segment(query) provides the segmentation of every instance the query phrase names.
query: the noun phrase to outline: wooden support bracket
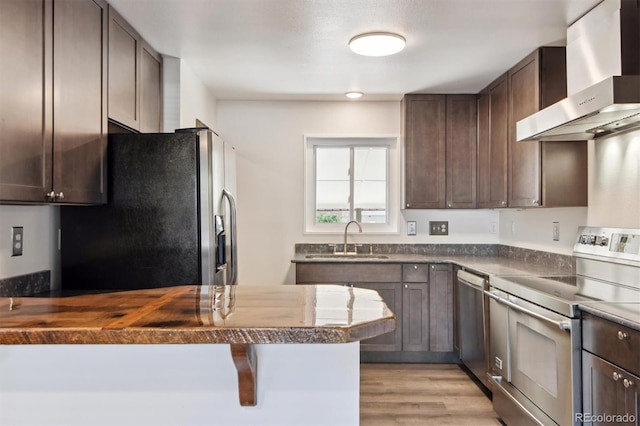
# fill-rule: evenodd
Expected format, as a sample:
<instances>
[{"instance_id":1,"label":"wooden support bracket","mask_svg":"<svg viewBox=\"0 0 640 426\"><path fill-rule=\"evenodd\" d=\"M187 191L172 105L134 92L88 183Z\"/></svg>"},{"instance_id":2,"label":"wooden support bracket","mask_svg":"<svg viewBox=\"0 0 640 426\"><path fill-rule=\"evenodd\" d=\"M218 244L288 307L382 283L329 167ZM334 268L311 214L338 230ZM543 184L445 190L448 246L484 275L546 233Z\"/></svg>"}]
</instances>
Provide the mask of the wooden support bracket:
<instances>
[{"instance_id":1,"label":"wooden support bracket","mask_svg":"<svg viewBox=\"0 0 640 426\"><path fill-rule=\"evenodd\" d=\"M257 406L257 359L254 348L252 344L230 344L233 361L238 372L239 398L241 406Z\"/></svg>"}]
</instances>

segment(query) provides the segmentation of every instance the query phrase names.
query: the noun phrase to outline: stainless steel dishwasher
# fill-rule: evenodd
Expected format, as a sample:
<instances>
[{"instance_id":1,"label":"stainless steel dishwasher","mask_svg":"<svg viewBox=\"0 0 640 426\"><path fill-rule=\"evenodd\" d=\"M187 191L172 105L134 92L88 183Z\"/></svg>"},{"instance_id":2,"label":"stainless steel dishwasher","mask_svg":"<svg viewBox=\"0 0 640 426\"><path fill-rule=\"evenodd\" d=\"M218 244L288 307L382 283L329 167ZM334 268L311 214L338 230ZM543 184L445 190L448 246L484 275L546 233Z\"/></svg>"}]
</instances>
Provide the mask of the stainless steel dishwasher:
<instances>
[{"instance_id":1,"label":"stainless steel dishwasher","mask_svg":"<svg viewBox=\"0 0 640 426\"><path fill-rule=\"evenodd\" d=\"M488 330L487 324L488 318L488 304L484 296L484 291L488 289L488 280L484 277L476 275L464 270L459 270L457 274L458 310L458 331L460 351L460 357L463 363L480 382L489 390L489 384L487 376L488 367L487 360Z\"/></svg>"}]
</instances>

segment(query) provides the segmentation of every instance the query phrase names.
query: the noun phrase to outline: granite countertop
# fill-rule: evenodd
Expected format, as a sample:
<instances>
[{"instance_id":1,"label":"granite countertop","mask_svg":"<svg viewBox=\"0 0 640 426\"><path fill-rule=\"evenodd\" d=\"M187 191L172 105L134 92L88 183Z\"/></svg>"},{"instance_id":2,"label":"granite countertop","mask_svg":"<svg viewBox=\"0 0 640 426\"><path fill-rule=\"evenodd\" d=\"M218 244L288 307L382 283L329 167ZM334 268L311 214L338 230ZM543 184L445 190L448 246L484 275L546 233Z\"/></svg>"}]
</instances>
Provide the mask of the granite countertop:
<instances>
[{"instance_id":1,"label":"granite countertop","mask_svg":"<svg viewBox=\"0 0 640 426\"><path fill-rule=\"evenodd\" d=\"M580 310L587 312L604 319L608 320L635 330L640 331L640 301L632 302L600 302L595 301L591 302L581 302L579 305Z\"/></svg>"},{"instance_id":2,"label":"granite countertop","mask_svg":"<svg viewBox=\"0 0 640 426\"><path fill-rule=\"evenodd\" d=\"M380 254L372 256L332 256L322 257L322 255L297 253L292 260L293 263L412 263L452 263L486 276L539 275L572 275L572 269L563 265L556 265L545 262L516 259L501 256L487 255L443 254Z\"/></svg>"},{"instance_id":3,"label":"granite countertop","mask_svg":"<svg viewBox=\"0 0 640 426\"><path fill-rule=\"evenodd\" d=\"M548 276L553 275L574 276L575 272L572 256L537 251L504 246L482 245L388 245L374 245L373 255L349 256L330 256L330 253L324 252L326 244L298 245L292 263L450 263L489 277L528 276ZM587 301L579 303L579 308L584 311L640 331L640 301L620 302L610 302Z\"/></svg>"},{"instance_id":4,"label":"granite countertop","mask_svg":"<svg viewBox=\"0 0 640 426\"><path fill-rule=\"evenodd\" d=\"M0 298L0 344L151 344L222 343L243 344L266 343L345 343L377 336L395 329L395 316L375 291L334 285L304 286L228 286L222 287L189 285L164 288L125 291L65 297L48 297Z\"/></svg>"}]
</instances>

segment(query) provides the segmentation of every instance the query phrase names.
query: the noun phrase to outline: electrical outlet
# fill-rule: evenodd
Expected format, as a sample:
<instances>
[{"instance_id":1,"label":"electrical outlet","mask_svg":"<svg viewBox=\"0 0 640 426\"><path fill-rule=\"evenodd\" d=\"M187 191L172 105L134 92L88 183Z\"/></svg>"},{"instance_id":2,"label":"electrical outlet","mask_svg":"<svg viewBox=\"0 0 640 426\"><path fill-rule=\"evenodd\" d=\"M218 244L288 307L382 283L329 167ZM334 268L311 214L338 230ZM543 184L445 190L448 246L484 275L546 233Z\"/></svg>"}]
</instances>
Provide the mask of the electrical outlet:
<instances>
[{"instance_id":1,"label":"electrical outlet","mask_svg":"<svg viewBox=\"0 0 640 426\"><path fill-rule=\"evenodd\" d=\"M449 229L448 225L448 221L430 221L429 224L429 234L432 235L448 235L448 231Z\"/></svg>"},{"instance_id":2,"label":"electrical outlet","mask_svg":"<svg viewBox=\"0 0 640 426\"><path fill-rule=\"evenodd\" d=\"M417 230L416 221L408 221L407 224L407 235L415 235L417 234Z\"/></svg>"},{"instance_id":3,"label":"electrical outlet","mask_svg":"<svg viewBox=\"0 0 640 426\"><path fill-rule=\"evenodd\" d=\"M496 234L497 232L497 223L495 222L490 222L490 233L492 234Z\"/></svg>"},{"instance_id":4,"label":"electrical outlet","mask_svg":"<svg viewBox=\"0 0 640 426\"><path fill-rule=\"evenodd\" d=\"M553 241L559 241L560 233L560 227L559 222L553 222Z\"/></svg>"},{"instance_id":5,"label":"electrical outlet","mask_svg":"<svg viewBox=\"0 0 640 426\"><path fill-rule=\"evenodd\" d=\"M23 247L24 243L23 238L24 237L23 232L23 227L12 227L12 239L11 237L12 243L12 257L17 256L22 256L23 252Z\"/></svg>"}]
</instances>

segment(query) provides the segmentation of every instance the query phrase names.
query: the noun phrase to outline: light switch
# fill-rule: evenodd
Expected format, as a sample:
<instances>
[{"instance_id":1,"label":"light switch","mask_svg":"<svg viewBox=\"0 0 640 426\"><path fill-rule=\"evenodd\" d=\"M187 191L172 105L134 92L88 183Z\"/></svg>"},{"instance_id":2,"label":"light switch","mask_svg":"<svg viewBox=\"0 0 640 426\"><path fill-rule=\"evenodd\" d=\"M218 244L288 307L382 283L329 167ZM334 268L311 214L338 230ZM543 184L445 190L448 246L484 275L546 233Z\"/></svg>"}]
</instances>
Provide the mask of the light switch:
<instances>
[{"instance_id":1,"label":"light switch","mask_svg":"<svg viewBox=\"0 0 640 426\"><path fill-rule=\"evenodd\" d=\"M417 233L417 228L416 221L408 221L407 224L407 235L416 235Z\"/></svg>"}]
</instances>

